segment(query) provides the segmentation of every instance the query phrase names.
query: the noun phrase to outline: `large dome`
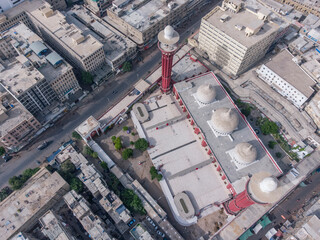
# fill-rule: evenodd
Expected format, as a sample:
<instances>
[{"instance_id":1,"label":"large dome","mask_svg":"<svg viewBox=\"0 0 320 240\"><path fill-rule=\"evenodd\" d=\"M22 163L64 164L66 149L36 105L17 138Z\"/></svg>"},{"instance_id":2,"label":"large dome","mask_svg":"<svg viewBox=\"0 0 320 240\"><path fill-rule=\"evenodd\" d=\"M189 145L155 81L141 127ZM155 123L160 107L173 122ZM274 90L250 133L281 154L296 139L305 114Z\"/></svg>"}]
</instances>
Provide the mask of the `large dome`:
<instances>
[{"instance_id":1,"label":"large dome","mask_svg":"<svg viewBox=\"0 0 320 240\"><path fill-rule=\"evenodd\" d=\"M251 163L257 159L257 151L255 147L249 143L245 142L244 142L236 145L235 149L236 151L236 160L240 161L242 163L247 164Z\"/></svg>"},{"instance_id":2,"label":"large dome","mask_svg":"<svg viewBox=\"0 0 320 240\"><path fill-rule=\"evenodd\" d=\"M172 26L168 25L167 25L164 30L164 37L167 39L172 39L174 35L175 30L174 30Z\"/></svg>"},{"instance_id":3,"label":"large dome","mask_svg":"<svg viewBox=\"0 0 320 240\"><path fill-rule=\"evenodd\" d=\"M216 96L216 92L214 88L211 84L202 84L197 90L196 96L199 102L206 104L210 103L214 101Z\"/></svg>"},{"instance_id":4,"label":"large dome","mask_svg":"<svg viewBox=\"0 0 320 240\"><path fill-rule=\"evenodd\" d=\"M238 126L239 122L239 118L238 115L233 109L229 108L218 108L213 114L211 119L212 125L215 130L221 134L229 134L233 132Z\"/></svg>"},{"instance_id":5,"label":"large dome","mask_svg":"<svg viewBox=\"0 0 320 240\"><path fill-rule=\"evenodd\" d=\"M273 177L267 177L265 178L260 182L259 187L260 185L260 190L263 192L268 193L272 192L277 189L278 185L278 184L277 180Z\"/></svg>"}]
</instances>

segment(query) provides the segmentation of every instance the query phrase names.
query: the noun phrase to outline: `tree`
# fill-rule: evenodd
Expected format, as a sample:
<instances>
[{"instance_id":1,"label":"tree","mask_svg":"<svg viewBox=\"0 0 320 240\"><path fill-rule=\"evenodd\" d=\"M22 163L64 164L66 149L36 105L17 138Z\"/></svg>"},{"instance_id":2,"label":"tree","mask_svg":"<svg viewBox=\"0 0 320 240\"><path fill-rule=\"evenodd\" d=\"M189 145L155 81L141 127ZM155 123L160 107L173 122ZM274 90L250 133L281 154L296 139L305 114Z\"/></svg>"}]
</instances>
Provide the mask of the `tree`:
<instances>
[{"instance_id":1,"label":"tree","mask_svg":"<svg viewBox=\"0 0 320 240\"><path fill-rule=\"evenodd\" d=\"M270 149L274 149L274 146L278 143L274 141L270 141L269 140L268 145Z\"/></svg>"},{"instance_id":2,"label":"tree","mask_svg":"<svg viewBox=\"0 0 320 240\"><path fill-rule=\"evenodd\" d=\"M30 169L26 169L22 174L23 175L15 176L9 179L9 183L13 190L17 190L21 188L26 181L31 177L38 171L40 170L40 168L36 168L32 169L28 168Z\"/></svg>"},{"instance_id":3,"label":"tree","mask_svg":"<svg viewBox=\"0 0 320 240\"><path fill-rule=\"evenodd\" d=\"M82 82L89 85L93 83L93 77L91 73L89 72L83 71L82 74Z\"/></svg>"},{"instance_id":4,"label":"tree","mask_svg":"<svg viewBox=\"0 0 320 240\"><path fill-rule=\"evenodd\" d=\"M121 190L120 197L126 207L131 211L141 214L146 214L146 212L141 201L137 195L135 194L133 190L129 189L126 189L122 191Z\"/></svg>"},{"instance_id":5,"label":"tree","mask_svg":"<svg viewBox=\"0 0 320 240\"><path fill-rule=\"evenodd\" d=\"M156 178L159 182L162 178L163 177L161 173L160 175L154 166L153 165L150 169L151 178L152 180Z\"/></svg>"},{"instance_id":6,"label":"tree","mask_svg":"<svg viewBox=\"0 0 320 240\"><path fill-rule=\"evenodd\" d=\"M86 146L85 146L83 150L83 153L88 156L92 156L93 152L93 151L90 147Z\"/></svg>"},{"instance_id":7,"label":"tree","mask_svg":"<svg viewBox=\"0 0 320 240\"><path fill-rule=\"evenodd\" d=\"M93 152L92 155L93 158L98 158L98 153L97 152Z\"/></svg>"},{"instance_id":8,"label":"tree","mask_svg":"<svg viewBox=\"0 0 320 240\"><path fill-rule=\"evenodd\" d=\"M4 147L1 146L0 149L0 155L1 157L4 153L5 155L5 151L6 152Z\"/></svg>"},{"instance_id":9,"label":"tree","mask_svg":"<svg viewBox=\"0 0 320 240\"><path fill-rule=\"evenodd\" d=\"M76 170L75 166L74 165L70 160L66 160L66 161L62 163L60 168L61 170L62 171L66 173L71 173L71 174L75 172Z\"/></svg>"},{"instance_id":10,"label":"tree","mask_svg":"<svg viewBox=\"0 0 320 240\"><path fill-rule=\"evenodd\" d=\"M122 67L123 72L130 72L132 70L132 66L131 62L128 62L128 61L124 63Z\"/></svg>"},{"instance_id":11,"label":"tree","mask_svg":"<svg viewBox=\"0 0 320 240\"><path fill-rule=\"evenodd\" d=\"M72 137L75 139L81 140L81 136L75 131L72 132Z\"/></svg>"},{"instance_id":12,"label":"tree","mask_svg":"<svg viewBox=\"0 0 320 240\"><path fill-rule=\"evenodd\" d=\"M5 188L1 189L0 194L0 202L2 201L12 193L12 190L8 187L3 187Z\"/></svg>"},{"instance_id":13,"label":"tree","mask_svg":"<svg viewBox=\"0 0 320 240\"><path fill-rule=\"evenodd\" d=\"M149 146L149 144L146 139L142 138L139 138L135 143L135 148L142 151L148 150L147 149Z\"/></svg>"},{"instance_id":14,"label":"tree","mask_svg":"<svg viewBox=\"0 0 320 240\"><path fill-rule=\"evenodd\" d=\"M133 150L131 148L127 148L129 149L125 149L122 153L122 156L124 160L126 160L132 156L133 154Z\"/></svg>"},{"instance_id":15,"label":"tree","mask_svg":"<svg viewBox=\"0 0 320 240\"><path fill-rule=\"evenodd\" d=\"M108 168L108 164L106 162L102 161L100 164L101 167L105 170L109 169Z\"/></svg>"},{"instance_id":16,"label":"tree","mask_svg":"<svg viewBox=\"0 0 320 240\"><path fill-rule=\"evenodd\" d=\"M116 150L118 150L122 149L122 143L120 137L119 137L115 139L114 144Z\"/></svg>"},{"instance_id":17,"label":"tree","mask_svg":"<svg viewBox=\"0 0 320 240\"><path fill-rule=\"evenodd\" d=\"M279 128L276 123L273 122L267 119L264 119L264 120L260 128L261 128L261 130L264 135L271 134L277 134L279 132Z\"/></svg>"},{"instance_id":18,"label":"tree","mask_svg":"<svg viewBox=\"0 0 320 240\"><path fill-rule=\"evenodd\" d=\"M9 183L11 187L13 190L17 190L21 188L22 187L24 183L20 177L14 176L9 179Z\"/></svg>"},{"instance_id":19,"label":"tree","mask_svg":"<svg viewBox=\"0 0 320 240\"><path fill-rule=\"evenodd\" d=\"M117 140L116 136L112 136L111 139L113 143L114 145L115 143L116 138Z\"/></svg>"},{"instance_id":20,"label":"tree","mask_svg":"<svg viewBox=\"0 0 320 240\"><path fill-rule=\"evenodd\" d=\"M77 177L73 177L70 182L70 188L78 193L82 192L83 188L83 184Z\"/></svg>"},{"instance_id":21,"label":"tree","mask_svg":"<svg viewBox=\"0 0 320 240\"><path fill-rule=\"evenodd\" d=\"M281 158L282 157L282 153L280 152L276 152L276 154L275 154L277 158Z\"/></svg>"},{"instance_id":22,"label":"tree","mask_svg":"<svg viewBox=\"0 0 320 240\"><path fill-rule=\"evenodd\" d=\"M123 129L123 131L127 131L129 128L126 126L124 126Z\"/></svg>"}]
</instances>

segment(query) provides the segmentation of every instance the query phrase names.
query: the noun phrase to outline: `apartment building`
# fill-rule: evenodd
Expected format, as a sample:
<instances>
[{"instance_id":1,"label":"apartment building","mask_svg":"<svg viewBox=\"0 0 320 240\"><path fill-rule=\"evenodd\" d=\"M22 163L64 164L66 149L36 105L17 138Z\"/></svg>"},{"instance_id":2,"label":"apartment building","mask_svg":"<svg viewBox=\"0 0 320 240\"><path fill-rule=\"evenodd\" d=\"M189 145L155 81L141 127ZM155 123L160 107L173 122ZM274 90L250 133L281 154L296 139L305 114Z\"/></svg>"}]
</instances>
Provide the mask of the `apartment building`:
<instances>
[{"instance_id":1,"label":"apartment building","mask_svg":"<svg viewBox=\"0 0 320 240\"><path fill-rule=\"evenodd\" d=\"M26 57L22 55L13 58L5 62L4 66L0 76L0 85L9 93L32 114L35 115L43 110L50 105L57 99L56 95L42 73L36 69ZM36 44L38 45L45 46L42 44Z\"/></svg>"},{"instance_id":2,"label":"apartment building","mask_svg":"<svg viewBox=\"0 0 320 240\"><path fill-rule=\"evenodd\" d=\"M136 0L132 1L124 0L116 0L112 2L112 6L107 9L107 17L104 18L107 22L116 28L131 39L138 44L139 49L147 48L156 42L156 35L168 25L175 25L185 17L187 16L188 8L187 10L188 0L174 0L167 3L167 1L151 0Z\"/></svg>"},{"instance_id":3,"label":"apartment building","mask_svg":"<svg viewBox=\"0 0 320 240\"><path fill-rule=\"evenodd\" d=\"M0 231L1 239L9 239L19 233L30 230L37 223L39 218L62 199L65 194L69 191L69 186L61 176L57 172L51 173L45 168L41 168L37 173L28 180L22 189L15 191L7 197L4 201L0 202L0 213L3 223L0 227Z\"/></svg>"},{"instance_id":4,"label":"apartment building","mask_svg":"<svg viewBox=\"0 0 320 240\"><path fill-rule=\"evenodd\" d=\"M37 34L41 36L45 40L62 56L77 69L93 73L96 70L106 63L103 46L96 38L80 29L73 24L68 23L65 16L60 12L52 9L49 4L44 4L43 6L28 13L33 26Z\"/></svg>"},{"instance_id":5,"label":"apartment building","mask_svg":"<svg viewBox=\"0 0 320 240\"><path fill-rule=\"evenodd\" d=\"M292 6L297 10L304 13L306 15L310 14L310 13L320 17L320 3L319 1L311 0L275 0L275 1L286 4Z\"/></svg>"},{"instance_id":6,"label":"apartment building","mask_svg":"<svg viewBox=\"0 0 320 240\"><path fill-rule=\"evenodd\" d=\"M241 1L237 0L232 0L228 1L224 1L221 6L216 7L203 18L201 23L199 37L199 48L208 54L209 58L219 66L229 75L236 76L246 71L266 54L271 45L274 41L278 33L279 26L273 23L268 21L269 10L263 8L256 11L248 8L244 9Z\"/></svg>"},{"instance_id":7,"label":"apartment building","mask_svg":"<svg viewBox=\"0 0 320 240\"><path fill-rule=\"evenodd\" d=\"M25 0L4 0L0 2L0 13L1 13L9 9L14 7L19 4L23 2Z\"/></svg>"},{"instance_id":8,"label":"apartment building","mask_svg":"<svg viewBox=\"0 0 320 240\"><path fill-rule=\"evenodd\" d=\"M105 53L106 59L107 64L114 70L118 69L124 62L129 60L135 58L137 54L137 45L127 37L121 33L113 27L94 15L82 6L76 4L72 9L67 12L66 17L67 21L75 25L84 31L88 32L92 36L100 41L103 45L103 49Z\"/></svg>"},{"instance_id":9,"label":"apartment building","mask_svg":"<svg viewBox=\"0 0 320 240\"><path fill-rule=\"evenodd\" d=\"M81 89L81 88L74 74L72 66L68 63L58 54L46 45L43 42L41 38L32 31L25 25L21 23L12 28L6 32L4 36L6 39L10 38L10 41L7 41L8 45L7 49L14 49L16 53L27 57L27 58L32 65L39 70L39 71L46 79L52 88L55 92L57 96L60 101L64 101L68 99L70 95ZM1 46L0 51L1 53Z\"/></svg>"},{"instance_id":10,"label":"apartment building","mask_svg":"<svg viewBox=\"0 0 320 240\"><path fill-rule=\"evenodd\" d=\"M101 17L105 16L107 12L107 8L111 5L112 1L113 0L84 0L85 4L86 7L92 12L99 17Z\"/></svg>"},{"instance_id":11,"label":"apartment building","mask_svg":"<svg viewBox=\"0 0 320 240\"><path fill-rule=\"evenodd\" d=\"M96 215L92 212L89 206L89 204L82 196L78 194L73 190L69 191L64 197L64 200L74 215L80 222L83 227L88 233L91 239L96 240L110 240L112 239L107 232L107 227L105 223Z\"/></svg>"}]
</instances>

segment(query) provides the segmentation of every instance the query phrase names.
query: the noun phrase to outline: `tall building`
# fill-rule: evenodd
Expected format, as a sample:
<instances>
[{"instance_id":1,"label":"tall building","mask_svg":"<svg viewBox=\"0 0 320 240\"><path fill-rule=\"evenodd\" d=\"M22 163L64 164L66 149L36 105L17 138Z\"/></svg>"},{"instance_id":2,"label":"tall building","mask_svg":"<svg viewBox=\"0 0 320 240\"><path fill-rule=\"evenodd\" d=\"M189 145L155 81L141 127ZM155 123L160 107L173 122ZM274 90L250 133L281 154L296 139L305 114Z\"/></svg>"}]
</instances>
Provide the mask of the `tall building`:
<instances>
[{"instance_id":1,"label":"tall building","mask_svg":"<svg viewBox=\"0 0 320 240\"><path fill-rule=\"evenodd\" d=\"M165 27L165 29L158 34L158 39L159 41L158 46L162 54L162 77L161 90L165 93L169 92L171 88L171 77L173 61L173 57L177 49L177 45L176 44L179 40L179 34L169 25Z\"/></svg>"},{"instance_id":2,"label":"tall building","mask_svg":"<svg viewBox=\"0 0 320 240\"><path fill-rule=\"evenodd\" d=\"M157 35L166 25L173 25L177 23L187 16L188 9L187 11L188 0L178 0L169 2L156 0L136 0L132 1L116 0L112 2L112 7L107 9L107 14L106 21L127 36L137 43L140 49L147 48L155 43Z\"/></svg>"},{"instance_id":3,"label":"tall building","mask_svg":"<svg viewBox=\"0 0 320 240\"><path fill-rule=\"evenodd\" d=\"M21 3L24 2L25 0L1 0L0 3L0 14L5 11L10 10L10 9L15 7ZM54 9L63 10L67 8L67 5L65 0L44 0L47 2L51 5ZM32 3L30 4L33 4L33 0L26 0L27 1Z\"/></svg>"},{"instance_id":4,"label":"tall building","mask_svg":"<svg viewBox=\"0 0 320 240\"><path fill-rule=\"evenodd\" d=\"M1 13L9 9L14 7L24 1L25 0L2 0L0 3L0 13Z\"/></svg>"},{"instance_id":5,"label":"tall building","mask_svg":"<svg viewBox=\"0 0 320 240\"><path fill-rule=\"evenodd\" d=\"M28 62L38 70L46 79L56 94L60 101L63 101L69 98L72 94L81 89L77 80L73 72L73 68L58 54L44 44L41 38L32 31L25 25L21 23L3 33L3 43L0 47L0 53L2 52L9 57L15 55L21 55L26 56ZM42 46L42 52L37 49L41 49ZM1 43L1 36L0 41Z\"/></svg>"},{"instance_id":6,"label":"tall building","mask_svg":"<svg viewBox=\"0 0 320 240\"><path fill-rule=\"evenodd\" d=\"M86 7L92 12L99 17L103 17L107 12L107 8L111 5L112 1L113 0L84 0Z\"/></svg>"},{"instance_id":7,"label":"tall building","mask_svg":"<svg viewBox=\"0 0 320 240\"><path fill-rule=\"evenodd\" d=\"M45 40L60 54L68 60L75 68L92 73L97 69L104 65L106 61L103 45L95 38L91 35L84 32L73 24L68 23L65 16L61 12L52 10L49 4L44 4L43 6L28 13L33 26L37 33Z\"/></svg>"},{"instance_id":8,"label":"tall building","mask_svg":"<svg viewBox=\"0 0 320 240\"><path fill-rule=\"evenodd\" d=\"M23 188L14 192L3 201L0 204L0 213L3 223L0 228L1 239L9 239L20 232L27 231L31 229L38 221L41 216L61 200L64 195L68 192L69 186L61 176L56 172L51 174L46 168L42 168L33 176L28 180Z\"/></svg>"},{"instance_id":9,"label":"tall building","mask_svg":"<svg viewBox=\"0 0 320 240\"><path fill-rule=\"evenodd\" d=\"M272 22L268 22L268 16L271 12L264 8L258 10L244 9L241 1L235 0L224 1L221 7L216 7L203 18L201 23L199 37L199 48L207 53L210 59L214 61L219 66L228 74L235 76L239 75L247 70L265 55L267 51L275 39L278 33L278 26Z\"/></svg>"}]
</instances>

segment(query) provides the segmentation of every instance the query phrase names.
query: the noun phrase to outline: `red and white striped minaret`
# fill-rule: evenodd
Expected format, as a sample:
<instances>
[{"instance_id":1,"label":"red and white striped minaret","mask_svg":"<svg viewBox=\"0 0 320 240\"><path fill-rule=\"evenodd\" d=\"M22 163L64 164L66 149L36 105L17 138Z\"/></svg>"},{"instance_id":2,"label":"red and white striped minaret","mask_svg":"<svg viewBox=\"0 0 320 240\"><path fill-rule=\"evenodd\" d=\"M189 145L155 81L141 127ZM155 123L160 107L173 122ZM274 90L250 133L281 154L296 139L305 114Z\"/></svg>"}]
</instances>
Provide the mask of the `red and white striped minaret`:
<instances>
[{"instance_id":1,"label":"red and white striped minaret","mask_svg":"<svg viewBox=\"0 0 320 240\"><path fill-rule=\"evenodd\" d=\"M223 203L223 206L228 214L235 215L239 213L242 210L254 204L261 204L274 203L280 200L283 194L282 188L278 186L278 181L267 172L260 172L253 175L247 182L246 187L244 191L238 194L233 198Z\"/></svg>"},{"instance_id":2,"label":"red and white striped minaret","mask_svg":"<svg viewBox=\"0 0 320 240\"><path fill-rule=\"evenodd\" d=\"M162 76L161 89L163 93L167 93L170 92L171 88L171 75L172 69L173 57L177 49L177 45L176 44L179 40L179 34L169 25L164 28L165 29L158 34L158 46L162 53Z\"/></svg>"}]
</instances>

